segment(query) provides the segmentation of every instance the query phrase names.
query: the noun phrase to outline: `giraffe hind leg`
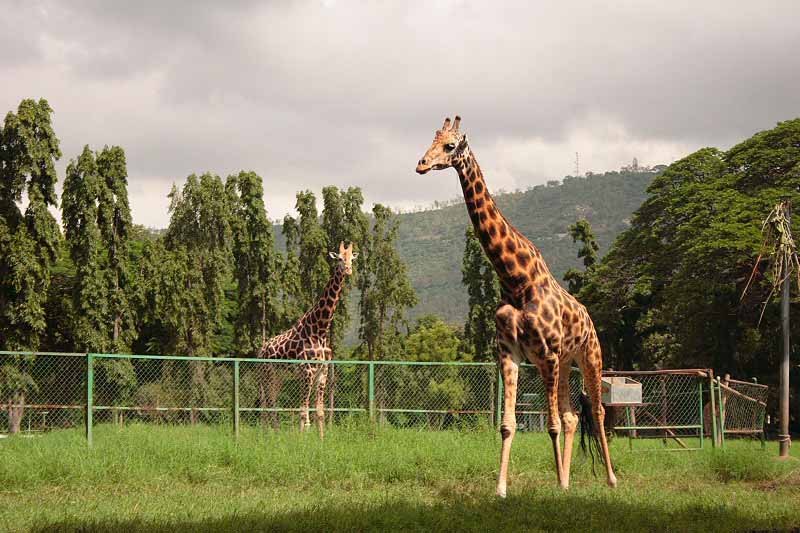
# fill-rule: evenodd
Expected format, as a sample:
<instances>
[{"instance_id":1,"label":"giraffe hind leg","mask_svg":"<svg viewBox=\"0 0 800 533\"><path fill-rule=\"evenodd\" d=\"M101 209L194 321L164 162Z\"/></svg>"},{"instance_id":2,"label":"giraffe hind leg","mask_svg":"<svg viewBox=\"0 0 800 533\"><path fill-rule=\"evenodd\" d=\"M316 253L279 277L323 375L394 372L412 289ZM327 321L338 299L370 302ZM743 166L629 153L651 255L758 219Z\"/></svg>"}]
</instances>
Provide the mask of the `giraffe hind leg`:
<instances>
[{"instance_id":1,"label":"giraffe hind leg","mask_svg":"<svg viewBox=\"0 0 800 533\"><path fill-rule=\"evenodd\" d=\"M599 344L595 337L590 343L581 365L583 373L584 385L591 403L592 425L587 425L586 429L591 430L590 438L599 440L602 461L606 467L607 483L612 488L617 486L617 479L614 473L604 426L605 411L601 401L601 390L602 362Z\"/></svg>"},{"instance_id":2,"label":"giraffe hind leg","mask_svg":"<svg viewBox=\"0 0 800 533\"><path fill-rule=\"evenodd\" d=\"M571 370L569 361L562 361L564 367L560 369L558 384L558 401L561 418L562 427L564 432L564 443L562 464L564 488L568 488L570 479L570 474L572 454L574 438L578 422L578 416L574 413L570 393L570 384Z\"/></svg>"}]
</instances>

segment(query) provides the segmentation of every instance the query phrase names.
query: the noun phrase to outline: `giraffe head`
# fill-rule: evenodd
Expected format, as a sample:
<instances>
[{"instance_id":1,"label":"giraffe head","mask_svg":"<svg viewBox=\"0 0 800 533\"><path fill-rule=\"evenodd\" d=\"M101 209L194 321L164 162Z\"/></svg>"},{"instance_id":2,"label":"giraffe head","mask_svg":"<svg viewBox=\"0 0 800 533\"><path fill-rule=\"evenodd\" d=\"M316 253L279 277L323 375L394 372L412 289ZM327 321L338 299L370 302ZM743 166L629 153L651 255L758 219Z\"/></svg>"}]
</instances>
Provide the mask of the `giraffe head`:
<instances>
[{"instance_id":1,"label":"giraffe head","mask_svg":"<svg viewBox=\"0 0 800 533\"><path fill-rule=\"evenodd\" d=\"M339 251L338 253L334 252L329 252L329 256L333 259L338 259L338 266L344 269L344 273L347 275L352 275L352 261L356 259L359 253L353 251L353 245L351 242L348 246L344 246L344 242L340 242Z\"/></svg>"},{"instance_id":2,"label":"giraffe head","mask_svg":"<svg viewBox=\"0 0 800 533\"><path fill-rule=\"evenodd\" d=\"M446 118L441 129L437 131L432 144L418 164L415 171L420 174L426 174L430 169L437 170L444 169L453 166L453 161L467 149L467 135L459 131L459 127L461 118L456 116L454 122L451 124L450 118Z\"/></svg>"}]
</instances>

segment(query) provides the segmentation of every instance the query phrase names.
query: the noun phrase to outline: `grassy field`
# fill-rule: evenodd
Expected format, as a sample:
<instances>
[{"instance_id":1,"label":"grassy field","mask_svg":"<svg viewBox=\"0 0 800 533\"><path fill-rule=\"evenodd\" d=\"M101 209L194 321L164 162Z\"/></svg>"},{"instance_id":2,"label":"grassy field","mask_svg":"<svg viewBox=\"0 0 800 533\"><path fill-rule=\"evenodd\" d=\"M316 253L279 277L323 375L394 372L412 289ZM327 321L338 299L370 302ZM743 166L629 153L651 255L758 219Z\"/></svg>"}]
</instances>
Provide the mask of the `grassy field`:
<instances>
[{"instance_id":1,"label":"grassy field","mask_svg":"<svg viewBox=\"0 0 800 533\"><path fill-rule=\"evenodd\" d=\"M513 451L508 498L500 502L493 495L499 452L499 436L494 432L424 432L363 427L331 428L323 444L314 433L291 431L272 433L246 427L236 444L225 427L159 427L135 425L123 428L97 426L94 449L88 451L80 431L65 431L30 437L0 439L0 530L160 531L423 530L493 531L497 530L642 531L726 531L800 528L800 460L776 461L774 443L763 452L757 443L734 442L723 452L631 453L626 439L617 439L612 448L620 484L613 492L592 476L590 463L577 455L570 491L557 490L548 437L518 432ZM635 450L662 446L659 441L636 442Z\"/></svg>"}]
</instances>

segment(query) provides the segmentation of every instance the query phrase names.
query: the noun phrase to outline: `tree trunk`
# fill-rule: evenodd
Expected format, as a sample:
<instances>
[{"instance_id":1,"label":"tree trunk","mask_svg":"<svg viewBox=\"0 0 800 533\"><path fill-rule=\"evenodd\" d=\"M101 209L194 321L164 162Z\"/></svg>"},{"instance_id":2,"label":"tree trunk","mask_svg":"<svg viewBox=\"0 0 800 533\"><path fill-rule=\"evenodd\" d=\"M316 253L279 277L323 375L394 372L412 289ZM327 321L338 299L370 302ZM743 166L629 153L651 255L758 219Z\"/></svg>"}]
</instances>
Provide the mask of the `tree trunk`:
<instances>
[{"instance_id":1,"label":"tree trunk","mask_svg":"<svg viewBox=\"0 0 800 533\"><path fill-rule=\"evenodd\" d=\"M22 420L24 413L25 394L21 390L12 395L9 401L8 409L9 425L9 433L16 434L20 433Z\"/></svg>"}]
</instances>

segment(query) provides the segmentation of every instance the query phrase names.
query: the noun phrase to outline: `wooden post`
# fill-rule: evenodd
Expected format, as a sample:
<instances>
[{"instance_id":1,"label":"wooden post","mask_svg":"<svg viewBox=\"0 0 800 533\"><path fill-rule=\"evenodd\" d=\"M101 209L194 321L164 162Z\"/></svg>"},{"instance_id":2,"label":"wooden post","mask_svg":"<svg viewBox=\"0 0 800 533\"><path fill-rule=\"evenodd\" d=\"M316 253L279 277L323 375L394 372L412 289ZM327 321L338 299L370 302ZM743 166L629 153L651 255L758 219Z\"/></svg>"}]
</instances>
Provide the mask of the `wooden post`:
<instances>
[{"instance_id":1,"label":"wooden post","mask_svg":"<svg viewBox=\"0 0 800 533\"><path fill-rule=\"evenodd\" d=\"M789 307L792 266L790 258L786 257L784 267L784 277L782 289L782 300L781 305L783 340L783 356L780 369L779 411L780 415L779 442L779 457L788 458L790 445L789 422L789 389L790 355L790 328ZM784 199L787 221L791 225L791 204L790 199Z\"/></svg>"}]
</instances>

